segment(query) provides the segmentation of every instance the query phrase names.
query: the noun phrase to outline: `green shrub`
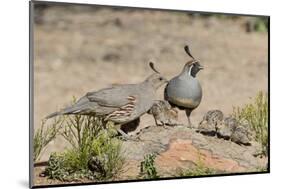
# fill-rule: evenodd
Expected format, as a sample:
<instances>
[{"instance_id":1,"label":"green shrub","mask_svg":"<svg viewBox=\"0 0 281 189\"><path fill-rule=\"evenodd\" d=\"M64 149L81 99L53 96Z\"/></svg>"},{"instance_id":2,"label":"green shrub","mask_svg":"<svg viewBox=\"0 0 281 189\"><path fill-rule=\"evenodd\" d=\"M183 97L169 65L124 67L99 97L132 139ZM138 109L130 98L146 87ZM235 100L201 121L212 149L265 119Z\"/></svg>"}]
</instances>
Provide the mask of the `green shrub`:
<instances>
[{"instance_id":1,"label":"green shrub","mask_svg":"<svg viewBox=\"0 0 281 189\"><path fill-rule=\"evenodd\" d=\"M89 176L90 178L91 173L90 171L82 168L78 170L73 170L72 167L66 166L70 163L68 162L73 160L71 156L73 155L71 150L66 152L62 153L52 153L49 159L48 164L44 172L44 174L49 177L47 178L53 179L57 179L61 181L78 181Z\"/></svg>"},{"instance_id":2,"label":"green shrub","mask_svg":"<svg viewBox=\"0 0 281 189\"><path fill-rule=\"evenodd\" d=\"M156 156L155 154L149 154L145 156L144 155L144 159L141 163L140 168L140 176L146 179L154 179L159 178L156 168L154 164L154 163Z\"/></svg>"},{"instance_id":3,"label":"green shrub","mask_svg":"<svg viewBox=\"0 0 281 189\"><path fill-rule=\"evenodd\" d=\"M268 170L268 166L266 165L264 166L262 166L256 167L256 171L259 172L267 172Z\"/></svg>"},{"instance_id":4,"label":"green shrub","mask_svg":"<svg viewBox=\"0 0 281 189\"><path fill-rule=\"evenodd\" d=\"M36 131L33 138L33 159L34 161L38 161L40 159L40 155L41 155L45 148L51 141L55 139L61 128L62 128L63 120L62 118L57 118L59 119L54 119L53 123L48 127L46 124L46 120L43 120L41 123L41 127L38 129Z\"/></svg>"},{"instance_id":5,"label":"green shrub","mask_svg":"<svg viewBox=\"0 0 281 189\"><path fill-rule=\"evenodd\" d=\"M255 19L254 26L255 31L260 32L267 32L268 30L268 18L260 17L258 17Z\"/></svg>"},{"instance_id":6,"label":"green shrub","mask_svg":"<svg viewBox=\"0 0 281 189\"><path fill-rule=\"evenodd\" d=\"M100 180L109 179L111 179L115 177L119 173L122 168L124 163L124 159L121 154L121 141L119 140L115 137L117 133L115 129L113 128L114 124L110 123L107 125L107 129L102 129L98 134L97 139L94 139L92 143L91 144L91 159L87 165L91 167L94 177Z\"/></svg>"},{"instance_id":7,"label":"green shrub","mask_svg":"<svg viewBox=\"0 0 281 189\"><path fill-rule=\"evenodd\" d=\"M181 177L196 176L200 176L216 174L216 171L213 169L206 167L202 165L198 165L193 168L187 169L181 169L177 170L177 176Z\"/></svg>"},{"instance_id":8,"label":"green shrub","mask_svg":"<svg viewBox=\"0 0 281 189\"><path fill-rule=\"evenodd\" d=\"M84 178L98 180L114 179L123 166L124 160L121 154L121 142L114 137L117 133L112 122L104 123L101 118L90 116L72 115L74 116L64 116L66 125L61 131L60 133L64 138L67 141L71 144L71 148L62 153L56 153L51 155L45 173L50 178L65 181L69 181L80 180ZM99 169L94 167L98 164ZM92 160L99 160L98 163Z\"/></svg>"},{"instance_id":9,"label":"green shrub","mask_svg":"<svg viewBox=\"0 0 281 189\"><path fill-rule=\"evenodd\" d=\"M233 115L237 120L241 122L245 120L248 122L251 128L255 133L255 140L261 144L263 149L263 152L266 156L268 149L268 99L267 94L262 93L264 92L259 92L252 103L247 104L243 107L242 108L236 107L234 107L233 111Z\"/></svg>"}]
</instances>

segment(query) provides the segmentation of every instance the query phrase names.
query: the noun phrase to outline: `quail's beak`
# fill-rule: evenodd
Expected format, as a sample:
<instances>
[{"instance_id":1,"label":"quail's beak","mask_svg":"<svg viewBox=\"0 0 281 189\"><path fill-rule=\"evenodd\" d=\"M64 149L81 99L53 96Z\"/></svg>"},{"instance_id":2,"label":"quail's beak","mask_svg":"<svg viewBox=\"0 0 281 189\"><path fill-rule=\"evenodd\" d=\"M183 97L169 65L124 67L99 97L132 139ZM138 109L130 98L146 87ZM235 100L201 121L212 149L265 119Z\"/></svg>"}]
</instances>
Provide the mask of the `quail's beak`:
<instances>
[{"instance_id":1,"label":"quail's beak","mask_svg":"<svg viewBox=\"0 0 281 189\"><path fill-rule=\"evenodd\" d=\"M203 70L204 68L204 67L200 65L198 68L200 69L198 70Z\"/></svg>"}]
</instances>

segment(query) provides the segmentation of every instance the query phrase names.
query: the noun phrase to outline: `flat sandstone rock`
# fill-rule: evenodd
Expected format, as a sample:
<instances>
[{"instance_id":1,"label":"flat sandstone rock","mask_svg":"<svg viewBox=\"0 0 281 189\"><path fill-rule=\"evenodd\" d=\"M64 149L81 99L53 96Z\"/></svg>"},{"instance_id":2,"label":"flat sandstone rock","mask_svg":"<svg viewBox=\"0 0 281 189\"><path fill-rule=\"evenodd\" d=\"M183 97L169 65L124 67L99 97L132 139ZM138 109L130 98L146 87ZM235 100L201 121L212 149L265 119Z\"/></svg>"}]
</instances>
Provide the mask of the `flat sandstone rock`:
<instances>
[{"instance_id":1,"label":"flat sandstone rock","mask_svg":"<svg viewBox=\"0 0 281 189\"><path fill-rule=\"evenodd\" d=\"M156 153L155 165L159 174L162 176L171 176L175 175L175 171L179 169L184 169L192 168L199 164L212 169L219 173L255 172L262 167L266 167L267 163L267 158L261 158L256 155L260 153L260 146L254 143L248 146L243 145L239 145L233 142L212 136L207 136L199 133L192 129L182 126L170 127L167 129L158 126L152 126L144 129L140 132L139 137L141 141L136 142L134 141L127 141L123 142L122 150L127 162L125 169L132 173L138 173L140 164L146 154Z\"/></svg>"}]
</instances>

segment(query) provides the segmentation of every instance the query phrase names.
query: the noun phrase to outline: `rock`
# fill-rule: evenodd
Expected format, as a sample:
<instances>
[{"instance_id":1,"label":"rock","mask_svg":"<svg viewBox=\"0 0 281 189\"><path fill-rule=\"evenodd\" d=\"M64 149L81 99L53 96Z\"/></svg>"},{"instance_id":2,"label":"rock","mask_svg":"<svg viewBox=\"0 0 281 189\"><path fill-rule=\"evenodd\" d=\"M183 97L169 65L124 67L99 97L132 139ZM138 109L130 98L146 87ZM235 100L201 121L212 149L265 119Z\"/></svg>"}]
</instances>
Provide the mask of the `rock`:
<instances>
[{"instance_id":1,"label":"rock","mask_svg":"<svg viewBox=\"0 0 281 189\"><path fill-rule=\"evenodd\" d=\"M267 162L262 161L253 154L257 152L257 146L249 146L239 145L233 142L220 138L204 135L184 126L177 126L168 128L152 126L142 130L139 134L140 141L125 141L122 145L122 153L124 155L127 162L126 170L130 170L130 172L138 172L140 163L143 159L145 155L154 153L158 155L155 160L155 165L159 174L162 176L175 176L176 170L181 169L189 169L199 164L215 170L219 172L228 173L247 172L256 171L258 167L265 167Z\"/></svg>"}]
</instances>

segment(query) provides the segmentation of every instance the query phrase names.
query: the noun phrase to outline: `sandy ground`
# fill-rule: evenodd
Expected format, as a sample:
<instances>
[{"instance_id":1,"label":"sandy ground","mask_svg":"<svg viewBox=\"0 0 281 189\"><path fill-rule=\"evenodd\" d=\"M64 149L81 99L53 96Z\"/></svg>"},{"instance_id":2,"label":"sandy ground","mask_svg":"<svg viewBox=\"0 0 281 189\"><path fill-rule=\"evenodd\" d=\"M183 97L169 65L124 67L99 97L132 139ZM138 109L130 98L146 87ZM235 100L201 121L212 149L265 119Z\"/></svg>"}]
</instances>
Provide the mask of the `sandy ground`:
<instances>
[{"instance_id":1,"label":"sandy ground","mask_svg":"<svg viewBox=\"0 0 281 189\"><path fill-rule=\"evenodd\" d=\"M73 96L79 97L90 91L97 90L118 83L135 83L140 82L153 72L148 67L149 60L155 62L158 69L169 79L179 74L185 63L190 59L183 50L184 45L188 44L194 57L200 60L205 69L198 74L203 90L203 98L201 104L192 114L192 122L196 125L202 118L205 112L212 109L219 109L227 114L231 113L233 106L240 106L249 101L249 97L254 97L261 90L266 91L268 87L268 60L268 42L267 33L246 33L243 24L247 18L227 19L192 17L182 12L167 12L143 10L133 11L126 11L103 9L94 9L78 7L69 9L60 7L54 7L45 10L40 18L40 23L35 25L34 38L35 55L34 68L34 123L35 129L39 127L42 119L47 115L63 107L71 102ZM49 145L41 159L47 159L50 152L61 151L65 148L66 144L62 139L58 139ZM149 114L142 117L140 128L153 124L153 119ZM184 112L180 112L180 121L186 123L186 118ZM158 92L159 99L163 99L163 86Z\"/></svg>"}]
</instances>

